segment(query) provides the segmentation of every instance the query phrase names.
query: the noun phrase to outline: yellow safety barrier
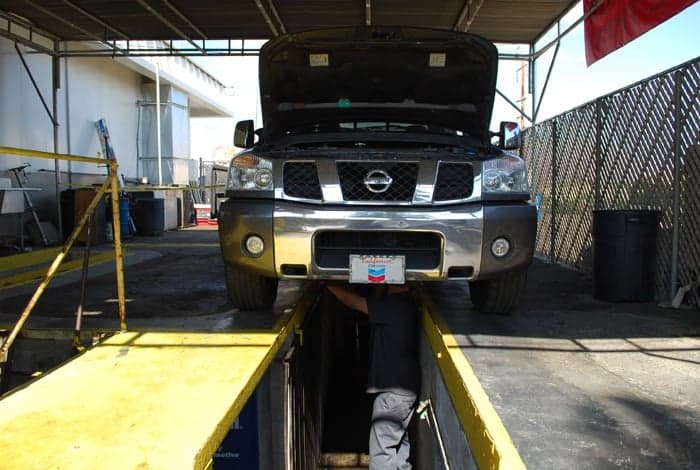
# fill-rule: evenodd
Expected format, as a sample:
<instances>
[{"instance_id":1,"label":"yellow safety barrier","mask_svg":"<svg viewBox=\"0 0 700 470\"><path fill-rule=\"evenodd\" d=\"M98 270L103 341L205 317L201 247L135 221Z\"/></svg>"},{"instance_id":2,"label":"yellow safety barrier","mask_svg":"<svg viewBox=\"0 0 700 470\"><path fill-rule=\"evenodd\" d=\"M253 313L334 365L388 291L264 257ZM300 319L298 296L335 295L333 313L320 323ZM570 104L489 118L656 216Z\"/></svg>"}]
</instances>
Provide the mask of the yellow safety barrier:
<instances>
[{"instance_id":1,"label":"yellow safety barrier","mask_svg":"<svg viewBox=\"0 0 700 470\"><path fill-rule=\"evenodd\" d=\"M212 189L221 189L225 188L225 185L213 185L191 186L181 186L177 185L169 186L145 185L139 185L137 186L124 186L119 190L122 192L126 192L159 191L190 191ZM73 185L68 187L71 189L93 189L95 186L85 185Z\"/></svg>"},{"instance_id":2,"label":"yellow safety barrier","mask_svg":"<svg viewBox=\"0 0 700 470\"><path fill-rule=\"evenodd\" d=\"M432 349L461 425L467 437L475 461L479 469L506 470L522 470L526 468L506 429L453 335L425 292L421 290L417 295L421 309L423 326Z\"/></svg>"},{"instance_id":3,"label":"yellow safety barrier","mask_svg":"<svg viewBox=\"0 0 700 470\"><path fill-rule=\"evenodd\" d=\"M110 174L100 187L78 223L48 269L42 281L27 304L10 334L0 348L0 358L5 357L41 296L57 272L62 262L66 257L81 232L94 212L100 200L106 192L110 192L112 209L115 263L119 313L121 330L126 331L126 309L123 264L123 252L121 238L119 204L118 163L114 160L107 160L89 157L54 153L32 150L0 146L0 154L5 154L33 158L39 158L108 165Z\"/></svg>"}]
</instances>

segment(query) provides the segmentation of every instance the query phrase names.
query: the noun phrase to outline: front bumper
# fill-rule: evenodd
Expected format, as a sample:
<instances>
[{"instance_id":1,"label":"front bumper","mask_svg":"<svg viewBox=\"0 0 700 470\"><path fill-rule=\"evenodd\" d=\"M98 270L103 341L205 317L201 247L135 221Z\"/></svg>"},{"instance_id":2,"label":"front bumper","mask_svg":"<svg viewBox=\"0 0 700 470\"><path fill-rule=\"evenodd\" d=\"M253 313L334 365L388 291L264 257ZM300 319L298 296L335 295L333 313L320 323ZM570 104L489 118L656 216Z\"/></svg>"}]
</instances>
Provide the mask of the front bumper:
<instances>
[{"instance_id":1,"label":"front bumper","mask_svg":"<svg viewBox=\"0 0 700 470\"><path fill-rule=\"evenodd\" d=\"M252 200L230 199L221 206L219 225L222 254L226 263L269 277L319 279L348 279L348 267L321 267L315 261L315 237L322 232L419 232L436 234L439 239L439 258L435 265L426 269L406 268L406 279L410 281L426 281L458 278L473 280L492 277L500 273L529 265L533 256L536 228L536 213L533 205L515 202L482 204L474 203L435 208L358 206L318 206L278 200ZM244 249L244 239L251 234L259 235L265 242L265 250L259 257L251 257ZM511 252L503 258L495 258L490 251L491 242L498 237L506 237L511 245Z\"/></svg>"}]
</instances>

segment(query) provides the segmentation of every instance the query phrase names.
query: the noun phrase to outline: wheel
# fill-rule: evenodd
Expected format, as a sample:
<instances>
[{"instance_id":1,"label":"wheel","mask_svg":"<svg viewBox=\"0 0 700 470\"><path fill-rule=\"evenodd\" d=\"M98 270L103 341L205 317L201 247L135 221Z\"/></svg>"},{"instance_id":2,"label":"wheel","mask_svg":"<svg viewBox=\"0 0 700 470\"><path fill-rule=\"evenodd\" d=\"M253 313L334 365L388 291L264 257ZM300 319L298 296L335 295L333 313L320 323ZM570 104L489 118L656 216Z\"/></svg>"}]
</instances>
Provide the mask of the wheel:
<instances>
[{"instance_id":1,"label":"wheel","mask_svg":"<svg viewBox=\"0 0 700 470\"><path fill-rule=\"evenodd\" d=\"M512 313L517 307L525 287L527 274L527 270L518 270L505 273L495 278L470 282L469 286L472 303L476 310L485 313L492 313L503 314Z\"/></svg>"},{"instance_id":2,"label":"wheel","mask_svg":"<svg viewBox=\"0 0 700 470\"><path fill-rule=\"evenodd\" d=\"M275 301L277 294L278 280L275 278L271 278L251 273L241 268L237 268L227 265L225 267L226 282L228 297L233 305L243 310L266 310L270 308Z\"/></svg>"}]
</instances>

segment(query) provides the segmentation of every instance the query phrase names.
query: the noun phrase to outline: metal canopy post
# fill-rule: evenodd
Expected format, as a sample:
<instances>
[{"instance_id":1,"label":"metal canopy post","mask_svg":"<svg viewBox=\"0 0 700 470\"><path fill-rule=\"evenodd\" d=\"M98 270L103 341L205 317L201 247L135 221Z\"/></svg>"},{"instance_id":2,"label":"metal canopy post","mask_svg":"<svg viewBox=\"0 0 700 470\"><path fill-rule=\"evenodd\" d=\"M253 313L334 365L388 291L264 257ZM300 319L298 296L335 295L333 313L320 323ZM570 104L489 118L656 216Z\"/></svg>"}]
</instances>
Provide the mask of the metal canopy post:
<instances>
[{"instance_id":1,"label":"metal canopy post","mask_svg":"<svg viewBox=\"0 0 700 470\"><path fill-rule=\"evenodd\" d=\"M675 81L674 92L674 122L673 145L673 195L672 218L672 232L671 265L669 287L669 300L673 301L676 295L678 288L678 267L680 238L681 186L681 167L682 163L681 154L681 120L682 116L681 107L681 91L684 71L682 68L674 74Z\"/></svg>"},{"instance_id":2,"label":"metal canopy post","mask_svg":"<svg viewBox=\"0 0 700 470\"><path fill-rule=\"evenodd\" d=\"M58 112L58 91L60 87L60 60L57 54L52 57L52 84L53 88L52 99L53 149L54 153L59 153L59 123L57 118ZM57 218L57 230L59 234L59 238L63 240L63 234L62 213L60 199L61 172L60 165L60 160L54 159L55 179L56 210ZM54 42L54 51L59 52L59 44Z\"/></svg>"},{"instance_id":3,"label":"metal canopy post","mask_svg":"<svg viewBox=\"0 0 700 470\"><path fill-rule=\"evenodd\" d=\"M528 65L528 87L530 92L532 96L531 111L533 117L529 120L534 123L534 119L536 119L537 103L538 96L537 95L536 84L536 80L535 69L536 61L534 53L534 43L530 43L530 51Z\"/></svg>"}]
</instances>

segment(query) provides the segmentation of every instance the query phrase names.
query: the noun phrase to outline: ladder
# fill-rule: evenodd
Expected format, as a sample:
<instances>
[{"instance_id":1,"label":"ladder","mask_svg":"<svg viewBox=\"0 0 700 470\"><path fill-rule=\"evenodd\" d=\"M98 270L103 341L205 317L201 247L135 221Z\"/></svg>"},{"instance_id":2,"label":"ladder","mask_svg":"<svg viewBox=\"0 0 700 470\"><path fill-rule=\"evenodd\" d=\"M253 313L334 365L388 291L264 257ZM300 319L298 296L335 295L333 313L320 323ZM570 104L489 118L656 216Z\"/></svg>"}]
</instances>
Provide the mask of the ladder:
<instances>
[{"instance_id":1,"label":"ladder","mask_svg":"<svg viewBox=\"0 0 700 470\"><path fill-rule=\"evenodd\" d=\"M44 231L35 208L27 191L22 191L25 204L31 213L32 214L32 218L37 227L39 233L41 237L42 245L47 246L49 245L47 237ZM23 179L26 176L25 169L32 164L26 163L21 166L9 169L13 174L17 182L18 188L24 188ZM20 240L21 243L23 247L23 240ZM19 176L21 172L22 176Z\"/></svg>"},{"instance_id":2,"label":"ladder","mask_svg":"<svg viewBox=\"0 0 700 470\"><path fill-rule=\"evenodd\" d=\"M116 155L112 143L106 121L103 117L94 122L103 154L106 160L116 161ZM135 222L129 213L129 225L132 234L136 232ZM118 185L120 189L125 186L124 175L118 175L117 178ZM108 175L110 170L108 166Z\"/></svg>"}]
</instances>

